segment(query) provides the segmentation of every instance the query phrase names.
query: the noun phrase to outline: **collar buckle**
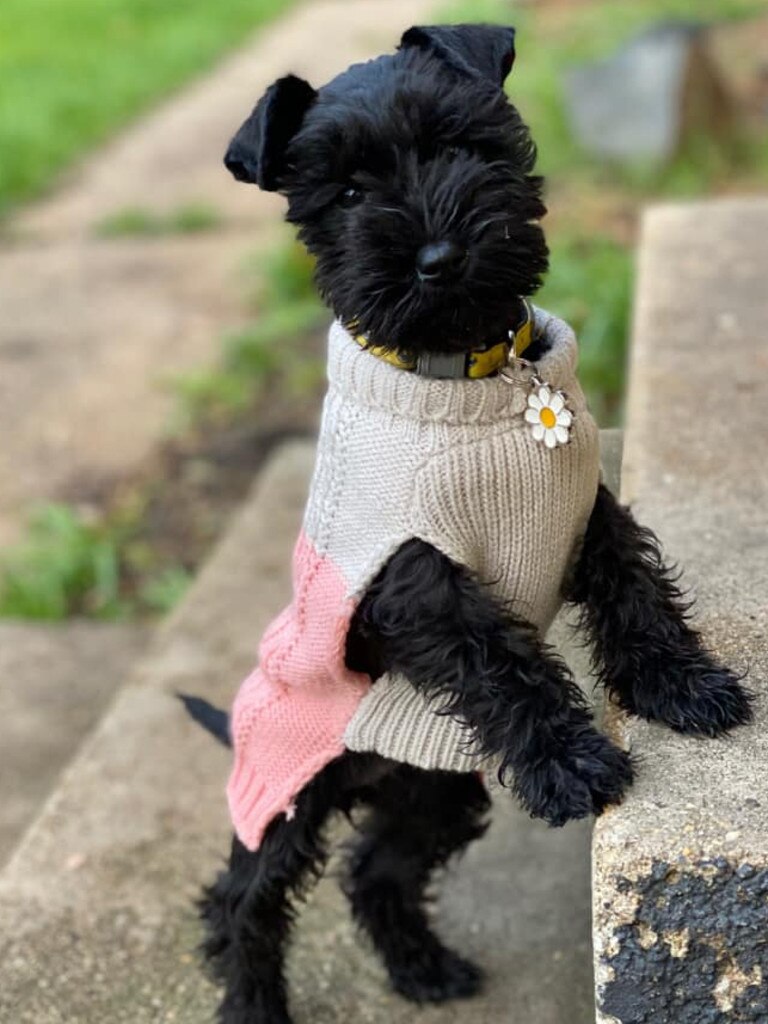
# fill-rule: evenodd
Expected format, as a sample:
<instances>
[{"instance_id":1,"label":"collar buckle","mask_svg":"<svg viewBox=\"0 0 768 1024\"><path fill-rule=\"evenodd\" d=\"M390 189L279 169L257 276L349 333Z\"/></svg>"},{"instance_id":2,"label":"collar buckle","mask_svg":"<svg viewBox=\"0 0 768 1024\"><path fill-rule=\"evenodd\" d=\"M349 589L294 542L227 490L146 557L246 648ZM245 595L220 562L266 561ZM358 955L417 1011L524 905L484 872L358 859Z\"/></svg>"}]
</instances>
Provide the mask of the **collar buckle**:
<instances>
[{"instance_id":1,"label":"collar buckle","mask_svg":"<svg viewBox=\"0 0 768 1024\"><path fill-rule=\"evenodd\" d=\"M480 379L499 374L508 382L512 381L509 370L511 363L526 363L520 358L533 342L535 333L535 320L532 306L527 299L521 297L522 321L514 328L509 330L508 339L484 349L477 349L468 353L425 352L413 358L382 346L372 345L366 337L357 333L356 323L346 325L360 347L393 366L427 378L455 380L465 378Z\"/></svg>"},{"instance_id":2,"label":"collar buckle","mask_svg":"<svg viewBox=\"0 0 768 1024\"><path fill-rule=\"evenodd\" d=\"M514 330L510 330L510 343L513 358L519 359L530 346L534 339L535 321L532 304L525 298L521 298L520 302L523 310L523 320Z\"/></svg>"},{"instance_id":3,"label":"collar buckle","mask_svg":"<svg viewBox=\"0 0 768 1024\"><path fill-rule=\"evenodd\" d=\"M533 363L523 358L511 355L509 360L506 366L500 370L499 375L500 379L510 386L529 388L536 380L536 377Z\"/></svg>"},{"instance_id":4,"label":"collar buckle","mask_svg":"<svg viewBox=\"0 0 768 1024\"><path fill-rule=\"evenodd\" d=\"M427 352L420 354L416 362L415 371L418 375L436 379L463 379L467 374L467 357L465 353L440 353Z\"/></svg>"}]
</instances>

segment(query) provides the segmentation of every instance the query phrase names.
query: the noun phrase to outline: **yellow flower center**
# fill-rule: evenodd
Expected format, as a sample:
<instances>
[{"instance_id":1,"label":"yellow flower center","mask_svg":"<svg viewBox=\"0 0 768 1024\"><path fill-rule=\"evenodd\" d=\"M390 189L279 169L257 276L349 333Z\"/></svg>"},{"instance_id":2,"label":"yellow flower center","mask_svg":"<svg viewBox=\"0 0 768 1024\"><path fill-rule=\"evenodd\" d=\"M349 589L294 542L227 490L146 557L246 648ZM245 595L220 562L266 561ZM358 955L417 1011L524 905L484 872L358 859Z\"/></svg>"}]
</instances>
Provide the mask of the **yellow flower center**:
<instances>
[{"instance_id":1,"label":"yellow flower center","mask_svg":"<svg viewBox=\"0 0 768 1024\"><path fill-rule=\"evenodd\" d=\"M548 429L554 428L557 422L555 413L553 412L551 408L545 407L540 410L540 420L544 427Z\"/></svg>"}]
</instances>

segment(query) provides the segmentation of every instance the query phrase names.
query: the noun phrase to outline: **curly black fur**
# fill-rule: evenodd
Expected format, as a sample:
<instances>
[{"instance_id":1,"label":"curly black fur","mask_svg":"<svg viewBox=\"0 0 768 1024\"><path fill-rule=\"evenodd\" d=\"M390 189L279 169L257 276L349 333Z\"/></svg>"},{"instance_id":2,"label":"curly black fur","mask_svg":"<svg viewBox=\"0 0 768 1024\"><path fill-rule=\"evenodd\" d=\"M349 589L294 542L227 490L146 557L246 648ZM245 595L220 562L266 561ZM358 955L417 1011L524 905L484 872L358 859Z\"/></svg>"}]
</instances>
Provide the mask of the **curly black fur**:
<instances>
[{"instance_id":1,"label":"curly black fur","mask_svg":"<svg viewBox=\"0 0 768 1024\"><path fill-rule=\"evenodd\" d=\"M571 598L582 606L580 624L593 645L595 675L601 680L624 710L647 719L663 722L678 732L715 737L752 719L752 697L732 671L716 663L686 619L690 608L678 585L678 577L663 561L658 540L651 531L637 524L628 509L621 506L605 487L601 486L592 512Z\"/></svg>"},{"instance_id":2,"label":"curly black fur","mask_svg":"<svg viewBox=\"0 0 768 1024\"><path fill-rule=\"evenodd\" d=\"M289 203L288 219L299 226L299 236L317 259L317 285L342 322L354 321L376 343L406 350L459 350L504 336L516 311L516 297L535 293L547 268L547 250L538 220L544 213L541 179L531 174L536 152L520 116L495 85L444 72L433 55L411 50L355 68L323 91L289 150L291 166L283 187ZM457 282L421 282L413 270L420 247L447 237L468 252L467 270Z\"/></svg>"},{"instance_id":3,"label":"curly black fur","mask_svg":"<svg viewBox=\"0 0 768 1024\"><path fill-rule=\"evenodd\" d=\"M445 947L429 928L424 904L431 873L484 833L490 803L482 784L476 776L424 771L402 765L382 780L369 801L371 811L360 827L360 838L351 846L344 886L356 921L367 934L382 957L396 991L416 1002L436 1002L475 995L483 982L480 970Z\"/></svg>"},{"instance_id":4,"label":"curly black fur","mask_svg":"<svg viewBox=\"0 0 768 1024\"><path fill-rule=\"evenodd\" d=\"M417 1002L435 1002L472 995L479 989L483 977L476 967L446 948L430 929L425 911L426 888L432 871L484 832L489 800L476 776L424 771L396 765L374 755L345 754L322 770L298 797L295 817L274 819L257 852L250 853L234 838L228 867L205 892L199 908L207 931L203 950L217 980L226 987L218 1018L225 1024L289 1024L283 967L285 948L294 918L294 901L322 869L328 853L322 829L332 810L349 814L359 804L370 809L360 828L360 840L350 847L344 888L356 919L382 955L395 990Z\"/></svg>"},{"instance_id":5,"label":"curly black fur","mask_svg":"<svg viewBox=\"0 0 768 1024\"><path fill-rule=\"evenodd\" d=\"M237 178L287 195L290 219L317 260L318 286L336 314L382 345L407 350L463 350L504 337L519 313L519 298L535 292L547 267L547 248L537 219L544 213L541 179L533 173L535 150L524 124L500 87L514 60L513 31L499 26L411 28L397 54L353 67L320 91L292 75L273 84L230 144L225 163ZM295 817L273 820L258 851L250 853L235 839L228 868L206 892L200 906L207 932L205 954L226 989L218 1017L223 1024L290 1024L282 966L297 897L326 861L324 826L331 812L367 808L343 883L356 919L384 960L394 989L418 1003L474 995L483 981L478 969L445 947L429 928L425 902L430 873L484 832L488 799L478 777L406 768L372 755L346 754L327 766L298 796ZM632 761L594 728L589 710L567 667L528 623L494 601L471 574L422 541L410 541L395 554L360 602L348 636L347 663L374 678L389 668L400 671L469 727L479 753L500 762L499 779L513 790L530 813L556 825L600 811L619 800L633 777ZM582 606L582 624L593 645L596 672L625 709L687 732L715 735L750 719L750 698L733 674L715 664L685 620L685 603L654 539L600 488L570 598ZM434 242L447 242L463 256L449 279L426 279L418 273L419 250ZM228 739L226 719L207 704L187 698L191 713L223 741Z\"/></svg>"},{"instance_id":6,"label":"curly black fur","mask_svg":"<svg viewBox=\"0 0 768 1024\"><path fill-rule=\"evenodd\" d=\"M464 568L455 565L429 545L415 539L402 546L368 590L353 619L349 657L355 667L363 667L354 654L362 648L375 652L375 663L366 665L368 671L396 670L442 701L444 711L470 724L479 753L500 758L499 779L510 785L530 813L555 825L601 811L607 804L616 802L633 777L629 757L593 728L584 700L566 665L539 637L534 627L502 609Z\"/></svg>"},{"instance_id":7,"label":"curly black fur","mask_svg":"<svg viewBox=\"0 0 768 1024\"><path fill-rule=\"evenodd\" d=\"M528 129L499 86L511 61L509 49L497 40L510 30L473 26L448 38L440 27L406 34L400 51L354 66L317 92L291 75L276 82L231 142L225 163L236 176L282 192L288 200L288 217L317 261L317 281L320 292L342 322L352 322L377 345L404 350L458 351L504 338L519 313L519 298L536 292L548 267L548 249L538 220L545 214L541 178L533 173L536 151ZM416 257L423 245L448 239L467 255L463 271L457 279L424 282L416 272ZM472 73L466 60L482 66Z\"/></svg>"}]
</instances>

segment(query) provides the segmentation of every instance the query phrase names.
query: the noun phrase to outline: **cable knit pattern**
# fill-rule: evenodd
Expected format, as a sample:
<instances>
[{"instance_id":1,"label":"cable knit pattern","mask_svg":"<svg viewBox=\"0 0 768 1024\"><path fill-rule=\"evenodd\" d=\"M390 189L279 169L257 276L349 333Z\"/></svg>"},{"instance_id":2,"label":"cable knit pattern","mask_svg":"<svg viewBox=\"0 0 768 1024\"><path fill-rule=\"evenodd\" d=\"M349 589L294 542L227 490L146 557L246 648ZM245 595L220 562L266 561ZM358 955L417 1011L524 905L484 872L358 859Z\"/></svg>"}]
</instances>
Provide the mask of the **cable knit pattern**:
<instances>
[{"instance_id":1,"label":"cable knit pattern","mask_svg":"<svg viewBox=\"0 0 768 1024\"><path fill-rule=\"evenodd\" d=\"M465 726L435 712L405 679L386 676L374 683L344 666L345 638L353 611L370 583L396 549L409 538L423 538L459 564L467 565L490 591L546 633L562 600L562 588L594 501L599 472L598 436L575 375L577 348L572 330L563 322L536 309L537 330L546 332L552 346L536 366L539 377L566 393L575 418L569 445L550 450L534 440L523 416L528 392L497 377L480 380L431 380L397 369L361 349L338 322L330 330L327 392L314 473L301 536L293 559L293 601L267 631L260 646L259 666L243 685L233 709L234 768L228 790L234 825L245 846L256 848L270 819L285 810L313 774L345 749L369 750L425 767L467 771L479 766Z\"/></svg>"}]
</instances>

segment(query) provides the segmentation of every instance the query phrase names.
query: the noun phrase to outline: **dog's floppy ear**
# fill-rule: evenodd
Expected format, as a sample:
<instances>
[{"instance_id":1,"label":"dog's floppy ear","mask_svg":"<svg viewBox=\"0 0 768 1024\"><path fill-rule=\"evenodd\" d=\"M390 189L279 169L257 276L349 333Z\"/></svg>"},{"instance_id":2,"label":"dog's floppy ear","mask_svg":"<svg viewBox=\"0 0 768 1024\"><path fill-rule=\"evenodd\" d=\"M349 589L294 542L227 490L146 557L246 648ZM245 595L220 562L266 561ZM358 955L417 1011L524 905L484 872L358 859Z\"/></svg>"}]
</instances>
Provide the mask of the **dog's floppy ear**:
<instances>
[{"instance_id":1,"label":"dog's floppy ear","mask_svg":"<svg viewBox=\"0 0 768 1024\"><path fill-rule=\"evenodd\" d=\"M232 139L224 159L225 165L237 180L256 184L263 190L276 192L287 146L300 127L308 109L318 94L304 79L290 75L276 81L259 101L251 114Z\"/></svg>"},{"instance_id":2,"label":"dog's floppy ear","mask_svg":"<svg viewBox=\"0 0 768 1024\"><path fill-rule=\"evenodd\" d=\"M484 77L501 86L511 70L515 59L515 29L510 27L481 24L463 24L449 26L413 27L406 31L401 39L400 48L416 47L432 52L456 70L474 77Z\"/></svg>"}]
</instances>

